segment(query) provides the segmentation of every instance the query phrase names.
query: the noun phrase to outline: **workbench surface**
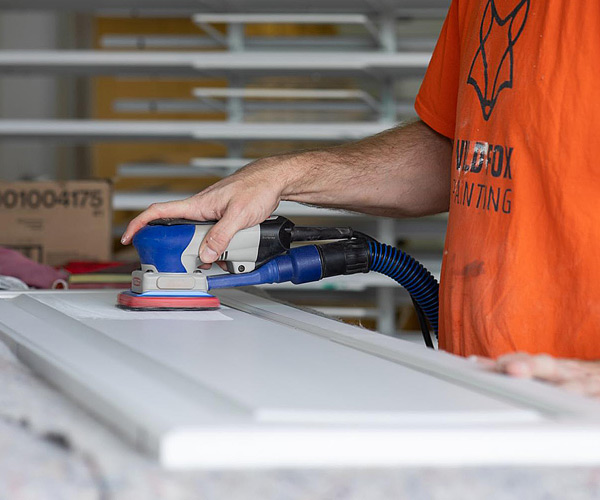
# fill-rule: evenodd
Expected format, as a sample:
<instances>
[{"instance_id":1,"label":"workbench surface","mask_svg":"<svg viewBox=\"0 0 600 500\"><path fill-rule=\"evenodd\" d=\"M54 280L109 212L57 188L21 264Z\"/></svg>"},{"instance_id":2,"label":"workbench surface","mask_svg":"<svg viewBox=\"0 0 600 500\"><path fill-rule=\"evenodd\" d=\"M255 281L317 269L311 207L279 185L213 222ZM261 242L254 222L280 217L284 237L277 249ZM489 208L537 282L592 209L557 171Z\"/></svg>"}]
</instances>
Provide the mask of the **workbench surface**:
<instances>
[{"instance_id":1,"label":"workbench surface","mask_svg":"<svg viewBox=\"0 0 600 500\"><path fill-rule=\"evenodd\" d=\"M443 499L484 499L513 500L517 498L532 500L566 499L573 500L596 499L600 497L600 468L415 468L364 470L293 470L168 472L133 450L65 397L36 377L16 359L4 344L0 345L0 498L45 500L74 499L159 499L295 500L305 499L316 500Z\"/></svg>"},{"instance_id":2,"label":"workbench surface","mask_svg":"<svg viewBox=\"0 0 600 500\"><path fill-rule=\"evenodd\" d=\"M413 467L313 469L289 468L285 469L168 471L160 467L156 461L139 453L69 399L37 377L18 361L8 347L0 344L0 498L18 499L73 498L171 499L190 498L237 500L268 499L376 499L406 498L411 500L428 499L560 499L574 500L600 497L600 467L570 467L567 462L564 467L477 467ZM556 450L558 456L564 450Z\"/></svg>"}]
</instances>

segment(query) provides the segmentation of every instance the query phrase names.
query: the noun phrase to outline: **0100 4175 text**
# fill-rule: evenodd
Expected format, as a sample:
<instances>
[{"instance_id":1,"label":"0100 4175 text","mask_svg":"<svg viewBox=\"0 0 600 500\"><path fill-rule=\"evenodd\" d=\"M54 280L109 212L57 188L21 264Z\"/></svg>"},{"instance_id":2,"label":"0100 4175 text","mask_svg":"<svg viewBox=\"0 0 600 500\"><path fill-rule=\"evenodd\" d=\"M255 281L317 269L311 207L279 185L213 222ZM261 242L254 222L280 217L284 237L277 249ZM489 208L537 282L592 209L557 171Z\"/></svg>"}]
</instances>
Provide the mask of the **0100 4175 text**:
<instances>
[{"instance_id":1,"label":"0100 4175 text","mask_svg":"<svg viewBox=\"0 0 600 500\"><path fill-rule=\"evenodd\" d=\"M32 209L45 208L51 209L60 206L66 208L100 208L104 203L104 199L100 190L86 190L82 189L74 190L63 190L47 189L43 190L35 189L20 190L10 189L0 190L0 208L8 209L23 208L30 208Z\"/></svg>"}]
</instances>

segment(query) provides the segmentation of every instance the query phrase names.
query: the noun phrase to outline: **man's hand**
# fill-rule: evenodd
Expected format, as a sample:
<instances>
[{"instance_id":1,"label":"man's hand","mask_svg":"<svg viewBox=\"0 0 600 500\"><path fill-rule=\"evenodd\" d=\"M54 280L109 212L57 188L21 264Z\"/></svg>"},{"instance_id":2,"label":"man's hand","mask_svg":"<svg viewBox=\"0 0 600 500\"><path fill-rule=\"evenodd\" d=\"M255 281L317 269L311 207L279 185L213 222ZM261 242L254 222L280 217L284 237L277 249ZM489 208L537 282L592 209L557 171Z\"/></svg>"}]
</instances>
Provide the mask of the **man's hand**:
<instances>
[{"instance_id":1,"label":"man's hand","mask_svg":"<svg viewBox=\"0 0 600 500\"><path fill-rule=\"evenodd\" d=\"M515 353L502 356L495 360L481 357L473 357L479 365L487 369L520 378L533 378L550 383L566 390L593 397L600 397L600 362L555 358L546 354L532 355L525 353Z\"/></svg>"},{"instance_id":2,"label":"man's hand","mask_svg":"<svg viewBox=\"0 0 600 500\"><path fill-rule=\"evenodd\" d=\"M280 156L257 161L234 174L216 183L199 193L184 200L153 204L130 222L121 239L122 244L129 244L135 234L150 221L161 218L185 218L193 220L219 220L208 232L200 248L200 259L206 264L215 262L226 249L234 235L240 230L261 223L273 213L280 201L285 175L278 172L279 167L288 168L286 156Z\"/></svg>"}]
</instances>

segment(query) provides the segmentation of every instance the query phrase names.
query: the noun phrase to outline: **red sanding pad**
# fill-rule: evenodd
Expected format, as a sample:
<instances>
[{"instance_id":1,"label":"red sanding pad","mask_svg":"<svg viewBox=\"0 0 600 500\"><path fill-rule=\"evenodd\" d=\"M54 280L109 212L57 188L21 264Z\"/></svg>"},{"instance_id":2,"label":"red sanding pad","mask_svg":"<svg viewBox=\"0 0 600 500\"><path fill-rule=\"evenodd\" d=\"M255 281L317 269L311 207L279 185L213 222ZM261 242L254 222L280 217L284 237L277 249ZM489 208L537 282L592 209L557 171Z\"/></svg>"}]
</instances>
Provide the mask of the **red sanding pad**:
<instances>
[{"instance_id":1,"label":"red sanding pad","mask_svg":"<svg viewBox=\"0 0 600 500\"><path fill-rule=\"evenodd\" d=\"M129 291L119 293L117 301L117 306L123 309L130 310L148 310L155 311L178 310L192 311L193 310L212 310L220 308L220 302L218 298L208 294L169 294L159 295L139 294Z\"/></svg>"}]
</instances>

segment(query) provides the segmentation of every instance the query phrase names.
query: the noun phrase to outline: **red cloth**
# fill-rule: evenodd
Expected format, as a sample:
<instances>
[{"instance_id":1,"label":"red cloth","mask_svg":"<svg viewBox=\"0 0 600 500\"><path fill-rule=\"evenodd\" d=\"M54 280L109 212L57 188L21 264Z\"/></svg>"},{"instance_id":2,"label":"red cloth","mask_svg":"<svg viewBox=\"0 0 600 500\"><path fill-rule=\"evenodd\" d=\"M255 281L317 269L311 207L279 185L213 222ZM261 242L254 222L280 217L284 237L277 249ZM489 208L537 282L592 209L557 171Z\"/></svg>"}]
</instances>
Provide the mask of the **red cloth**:
<instances>
[{"instance_id":1,"label":"red cloth","mask_svg":"<svg viewBox=\"0 0 600 500\"><path fill-rule=\"evenodd\" d=\"M0 275L10 276L18 278L30 286L38 288L51 288L55 281L61 279L67 280L67 274L63 271L59 271L49 266L32 261L19 252L8 248L0 247Z\"/></svg>"}]
</instances>

